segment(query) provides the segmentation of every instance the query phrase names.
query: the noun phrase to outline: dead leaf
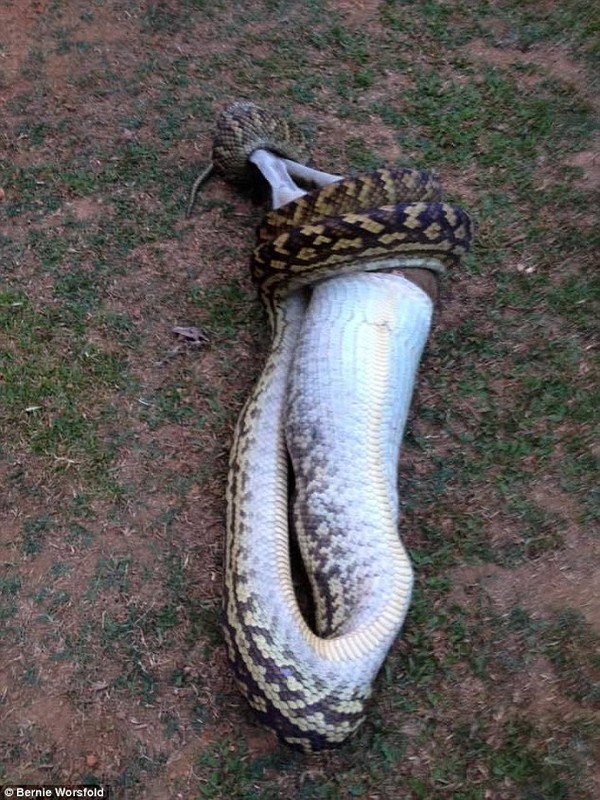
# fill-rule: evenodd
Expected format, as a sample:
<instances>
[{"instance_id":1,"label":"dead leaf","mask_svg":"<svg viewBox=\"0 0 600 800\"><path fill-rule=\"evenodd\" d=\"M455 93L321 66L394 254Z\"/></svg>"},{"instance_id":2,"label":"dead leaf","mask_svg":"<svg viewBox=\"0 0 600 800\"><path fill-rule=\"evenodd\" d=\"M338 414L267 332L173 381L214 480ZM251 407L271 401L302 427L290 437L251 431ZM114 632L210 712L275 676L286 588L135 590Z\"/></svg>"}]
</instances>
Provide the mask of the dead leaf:
<instances>
[{"instance_id":1,"label":"dead leaf","mask_svg":"<svg viewBox=\"0 0 600 800\"><path fill-rule=\"evenodd\" d=\"M196 343L208 341L208 337L198 328L194 326L184 327L177 326L172 329L172 333L178 336L180 336L188 340Z\"/></svg>"}]
</instances>

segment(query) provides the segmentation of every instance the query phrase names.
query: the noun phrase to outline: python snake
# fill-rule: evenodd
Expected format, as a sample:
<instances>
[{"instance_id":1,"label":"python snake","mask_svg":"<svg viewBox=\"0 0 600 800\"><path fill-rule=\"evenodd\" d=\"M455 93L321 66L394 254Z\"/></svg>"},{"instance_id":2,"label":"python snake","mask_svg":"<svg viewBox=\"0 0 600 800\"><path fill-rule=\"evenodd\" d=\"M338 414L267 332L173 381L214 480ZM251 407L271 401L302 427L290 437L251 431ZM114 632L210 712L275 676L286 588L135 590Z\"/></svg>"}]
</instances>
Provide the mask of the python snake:
<instances>
[{"instance_id":1,"label":"python snake","mask_svg":"<svg viewBox=\"0 0 600 800\"><path fill-rule=\"evenodd\" d=\"M347 739L360 725L375 677L404 620L411 596L412 568L398 534L397 462L415 376L431 320L432 304L428 296L405 278L381 271L414 266L438 271L459 260L471 245L471 218L460 208L442 202L440 185L432 173L405 169L381 169L326 184L269 212L259 226L250 268L272 324L272 345L262 373L238 420L231 455L227 491L227 535L224 604L226 645L240 689L260 717L284 741L307 752L332 747ZM285 122L250 103L237 103L219 117L213 153L214 167L235 183L248 177L248 159L265 150L306 163L306 149ZM314 597L314 622L308 623L297 602L290 562L290 516ZM290 480L295 484L295 502L289 507ZM194 184L190 205L205 171Z\"/></svg>"}]
</instances>

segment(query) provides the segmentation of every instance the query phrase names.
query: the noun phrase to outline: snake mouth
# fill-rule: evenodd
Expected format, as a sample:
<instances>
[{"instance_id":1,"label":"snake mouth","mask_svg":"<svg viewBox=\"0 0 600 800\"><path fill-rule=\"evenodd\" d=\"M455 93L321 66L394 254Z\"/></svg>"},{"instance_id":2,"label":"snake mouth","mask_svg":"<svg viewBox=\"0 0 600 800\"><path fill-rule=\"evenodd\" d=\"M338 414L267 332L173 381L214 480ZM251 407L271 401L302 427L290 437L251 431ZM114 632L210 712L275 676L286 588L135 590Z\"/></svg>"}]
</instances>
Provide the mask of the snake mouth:
<instances>
[{"instance_id":1,"label":"snake mouth","mask_svg":"<svg viewBox=\"0 0 600 800\"><path fill-rule=\"evenodd\" d=\"M296 181L300 182L311 187L322 187L342 180L343 176L335 175L317 170L281 156L275 150L258 148L250 154L248 159L259 171L271 188L273 209L277 209L305 195L306 191L299 186Z\"/></svg>"}]
</instances>

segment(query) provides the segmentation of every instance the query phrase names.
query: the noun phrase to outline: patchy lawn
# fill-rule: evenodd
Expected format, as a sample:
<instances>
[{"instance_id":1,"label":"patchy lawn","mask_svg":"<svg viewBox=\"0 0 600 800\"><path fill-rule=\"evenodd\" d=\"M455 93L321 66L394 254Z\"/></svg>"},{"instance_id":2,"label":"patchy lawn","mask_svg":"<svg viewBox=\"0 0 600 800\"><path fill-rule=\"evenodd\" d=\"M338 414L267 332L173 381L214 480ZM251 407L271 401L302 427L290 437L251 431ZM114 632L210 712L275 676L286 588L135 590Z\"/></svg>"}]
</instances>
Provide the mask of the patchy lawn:
<instances>
[{"instance_id":1,"label":"patchy lawn","mask_svg":"<svg viewBox=\"0 0 600 800\"><path fill-rule=\"evenodd\" d=\"M590 800L600 795L600 564L598 536L598 360L595 351L599 308L598 158L598 10L581 0L400 2L226 2L197 0L0 0L0 619L0 782L106 781L120 798L379 798L393 800ZM422 369L400 468L403 537L415 562L418 583L408 621L380 676L368 722L352 743L332 754L304 757L283 748L254 722L233 684L220 631L227 454L237 413L260 368L267 343L266 325L248 276L248 256L262 208L217 180L203 190L190 221L184 218L188 187L209 156L212 121L224 104L241 97L282 109L298 120L311 138L316 166L339 173L391 163L437 169L451 198L468 207L477 221L477 246L462 270L449 276ZM186 345L171 334L175 325L199 327L207 341Z\"/></svg>"}]
</instances>

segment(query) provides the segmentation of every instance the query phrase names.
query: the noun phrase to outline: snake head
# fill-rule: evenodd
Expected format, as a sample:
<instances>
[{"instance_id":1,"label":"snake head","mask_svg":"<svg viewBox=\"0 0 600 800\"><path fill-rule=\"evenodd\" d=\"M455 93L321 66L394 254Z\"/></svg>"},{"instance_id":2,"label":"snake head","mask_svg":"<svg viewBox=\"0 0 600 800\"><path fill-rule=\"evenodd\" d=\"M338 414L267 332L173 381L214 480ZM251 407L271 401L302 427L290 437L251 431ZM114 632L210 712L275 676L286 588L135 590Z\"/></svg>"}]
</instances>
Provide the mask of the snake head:
<instances>
[{"instance_id":1,"label":"snake head","mask_svg":"<svg viewBox=\"0 0 600 800\"><path fill-rule=\"evenodd\" d=\"M237 101L222 111L217 118L213 146L212 160L215 169L228 181L238 184L251 182L256 176L256 171L249 161L250 155L257 149L269 150L276 155L303 164L308 162L310 155L309 148L301 131L294 123L253 103L246 101Z\"/></svg>"}]
</instances>

